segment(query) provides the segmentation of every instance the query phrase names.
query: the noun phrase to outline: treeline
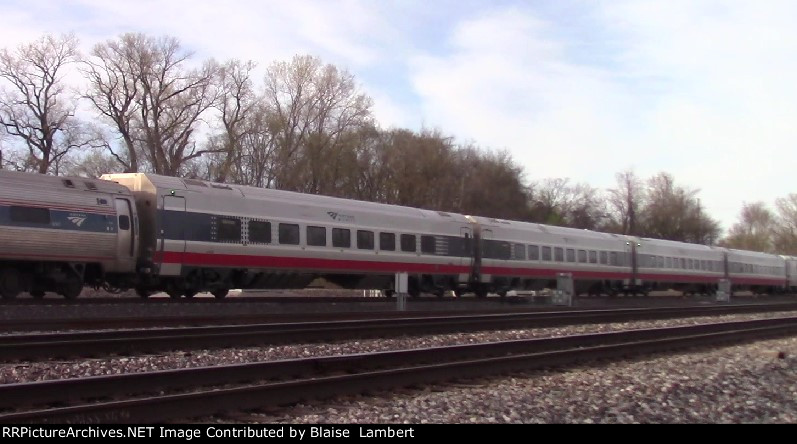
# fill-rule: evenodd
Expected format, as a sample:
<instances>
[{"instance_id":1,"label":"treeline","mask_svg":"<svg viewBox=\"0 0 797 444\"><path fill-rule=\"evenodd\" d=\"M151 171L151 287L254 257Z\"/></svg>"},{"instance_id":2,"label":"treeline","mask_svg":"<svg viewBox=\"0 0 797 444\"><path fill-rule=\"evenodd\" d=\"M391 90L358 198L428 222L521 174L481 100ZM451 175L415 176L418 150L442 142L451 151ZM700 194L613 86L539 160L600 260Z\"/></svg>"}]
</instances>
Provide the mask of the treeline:
<instances>
[{"instance_id":1,"label":"treeline","mask_svg":"<svg viewBox=\"0 0 797 444\"><path fill-rule=\"evenodd\" d=\"M792 193L786 197L776 199L774 212L762 202L744 204L738 222L732 226L726 238L721 241L721 245L741 249L792 255L797 255L797 194Z\"/></svg>"},{"instance_id":2,"label":"treeline","mask_svg":"<svg viewBox=\"0 0 797 444\"><path fill-rule=\"evenodd\" d=\"M719 224L702 210L697 191L676 184L673 177L665 172L647 179L638 178L632 171L618 173L616 189L601 190L565 179L527 180L521 167L505 151L496 152L461 143L437 130L384 129L372 115L372 99L358 88L353 74L308 55L269 64L261 78L255 78L256 63L249 61L194 60L175 38L129 33L95 45L88 54L80 54L74 35L46 36L37 41L0 52L0 168L95 177L106 172L148 172L320 194L477 215L708 244L719 241Z\"/></svg>"}]
</instances>

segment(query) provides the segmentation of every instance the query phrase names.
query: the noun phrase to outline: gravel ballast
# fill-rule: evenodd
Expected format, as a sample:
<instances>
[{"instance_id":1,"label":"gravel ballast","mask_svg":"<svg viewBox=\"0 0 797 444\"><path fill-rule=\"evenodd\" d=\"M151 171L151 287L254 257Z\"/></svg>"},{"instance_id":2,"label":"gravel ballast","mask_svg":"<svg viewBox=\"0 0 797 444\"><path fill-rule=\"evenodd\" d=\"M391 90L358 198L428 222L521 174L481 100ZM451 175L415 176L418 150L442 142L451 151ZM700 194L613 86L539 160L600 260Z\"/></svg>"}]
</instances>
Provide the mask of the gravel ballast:
<instances>
[{"instance_id":1,"label":"gravel ballast","mask_svg":"<svg viewBox=\"0 0 797 444\"><path fill-rule=\"evenodd\" d=\"M318 423L671 423L797 423L797 338L790 337L716 349L666 354L609 363L596 363L555 370L529 372L525 374L469 381L371 397L359 397L339 400L333 405L299 405L279 413L252 415L246 420L253 422Z\"/></svg>"},{"instance_id":2,"label":"gravel ballast","mask_svg":"<svg viewBox=\"0 0 797 444\"><path fill-rule=\"evenodd\" d=\"M508 376L458 382L415 390L400 390L371 397L349 397L313 405L301 405L267 414L251 414L234 418L235 422L335 423L445 423L680 422L761 422L792 423L797 421L797 338L791 337L720 348L659 355L609 363L600 363ZM788 312L578 326L349 341L337 343L269 346L219 350L179 351L161 354L66 361L12 363L0 364L0 382L8 383L114 374L304 357L333 355L529 338L537 338L641 328L687 325L710 322L790 316Z\"/></svg>"}]
</instances>

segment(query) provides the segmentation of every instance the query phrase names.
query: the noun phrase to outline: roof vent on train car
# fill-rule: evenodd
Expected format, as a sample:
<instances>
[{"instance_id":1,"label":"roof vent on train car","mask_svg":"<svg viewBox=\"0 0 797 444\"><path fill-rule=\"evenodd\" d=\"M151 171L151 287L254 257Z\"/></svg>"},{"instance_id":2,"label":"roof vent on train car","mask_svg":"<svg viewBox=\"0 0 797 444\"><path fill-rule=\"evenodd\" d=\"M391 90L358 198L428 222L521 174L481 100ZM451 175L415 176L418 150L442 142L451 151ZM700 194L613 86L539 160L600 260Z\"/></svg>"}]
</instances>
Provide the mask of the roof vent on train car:
<instances>
[{"instance_id":1,"label":"roof vent on train car","mask_svg":"<svg viewBox=\"0 0 797 444\"><path fill-rule=\"evenodd\" d=\"M200 180L192 179L182 179L185 184L188 185L198 186L203 187L207 187L206 183Z\"/></svg>"},{"instance_id":2,"label":"roof vent on train car","mask_svg":"<svg viewBox=\"0 0 797 444\"><path fill-rule=\"evenodd\" d=\"M217 189L232 190L232 188L230 186L221 184L211 184L211 187Z\"/></svg>"},{"instance_id":3,"label":"roof vent on train car","mask_svg":"<svg viewBox=\"0 0 797 444\"><path fill-rule=\"evenodd\" d=\"M85 185L88 190L96 191L97 189L97 188L96 184L92 182L87 181L83 183L85 184Z\"/></svg>"},{"instance_id":4,"label":"roof vent on train car","mask_svg":"<svg viewBox=\"0 0 797 444\"><path fill-rule=\"evenodd\" d=\"M447 213L440 211L436 212L441 216L446 217L451 217L451 215Z\"/></svg>"},{"instance_id":5,"label":"roof vent on train car","mask_svg":"<svg viewBox=\"0 0 797 444\"><path fill-rule=\"evenodd\" d=\"M62 182L63 183L65 187L71 188L75 188L75 186L72 180L68 179L63 179Z\"/></svg>"}]
</instances>

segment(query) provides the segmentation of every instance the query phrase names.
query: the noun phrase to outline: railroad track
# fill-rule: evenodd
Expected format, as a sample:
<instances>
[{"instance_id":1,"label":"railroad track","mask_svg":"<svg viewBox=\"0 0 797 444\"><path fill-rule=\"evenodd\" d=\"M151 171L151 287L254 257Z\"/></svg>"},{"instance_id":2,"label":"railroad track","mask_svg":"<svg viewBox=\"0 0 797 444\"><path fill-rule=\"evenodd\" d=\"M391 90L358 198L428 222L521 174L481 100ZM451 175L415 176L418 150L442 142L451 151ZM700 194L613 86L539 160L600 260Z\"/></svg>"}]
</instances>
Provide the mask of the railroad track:
<instances>
[{"instance_id":1,"label":"railroad track","mask_svg":"<svg viewBox=\"0 0 797 444\"><path fill-rule=\"evenodd\" d=\"M410 334L439 333L517 328L546 327L578 324L615 322L744 313L797 310L797 304L776 304L770 305L753 304L749 305L625 309L603 310L559 311L442 316L420 316L393 318L381 318L285 323L121 330L108 331L1 335L0 340L0 361L61 358L73 356L95 356L167 350L250 346L254 345L338 340L373 337L391 337Z\"/></svg>"},{"instance_id":2,"label":"railroad track","mask_svg":"<svg viewBox=\"0 0 797 444\"><path fill-rule=\"evenodd\" d=\"M214 415L223 412L290 404L310 399L320 399L343 395L494 374L559 366L597 359L615 359L634 355L727 342L745 341L757 338L797 333L797 316L761 320L729 322L526 340L290 360L51 381L2 385L0 391L0 423L120 423L143 423ZM68 402L74 404L66 407L54 407ZM108 399L99 403L88 400Z\"/></svg>"}]
</instances>

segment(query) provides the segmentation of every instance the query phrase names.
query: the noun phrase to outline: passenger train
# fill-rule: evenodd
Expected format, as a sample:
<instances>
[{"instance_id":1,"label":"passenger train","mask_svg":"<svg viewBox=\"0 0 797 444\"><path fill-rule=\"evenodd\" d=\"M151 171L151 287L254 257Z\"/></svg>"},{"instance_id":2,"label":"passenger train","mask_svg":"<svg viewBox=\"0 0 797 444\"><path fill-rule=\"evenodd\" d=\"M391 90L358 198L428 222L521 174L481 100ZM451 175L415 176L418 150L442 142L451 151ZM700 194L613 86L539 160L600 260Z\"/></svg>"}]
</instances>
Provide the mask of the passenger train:
<instances>
[{"instance_id":1,"label":"passenger train","mask_svg":"<svg viewBox=\"0 0 797 444\"><path fill-rule=\"evenodd\" d=\"M558 273L571 273L577 294L609 294L667 289L705 293L716 291L720 279L729 279L734 288L762 292L793 292L797 287L797 258L716 247L465 215L322 196L139 173L106 175L95 179L0 171L0 296L9 300L24 291L39 299L47 292L56 292L69 299L78 297L85 285L112 290L133 288L142 298L161 290L174 298L189 297L206 291L221 299L233 288L248 289L303 288L319 277L345 288L382 289L387 296L394 292L395 273L408 273L408 293L414 297L424 292L442 296L444 292L505 295L509 290L530 290L555 287Z\"/></svg>"}]
</instances>

